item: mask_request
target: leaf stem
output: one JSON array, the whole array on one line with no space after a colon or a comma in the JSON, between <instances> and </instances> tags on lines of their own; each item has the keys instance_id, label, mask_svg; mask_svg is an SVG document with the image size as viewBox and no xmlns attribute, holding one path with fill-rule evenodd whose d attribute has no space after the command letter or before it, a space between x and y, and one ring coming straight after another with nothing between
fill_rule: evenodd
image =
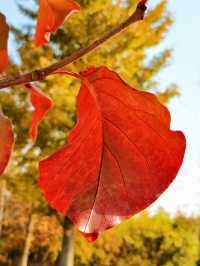
<instances>
[{"instance_id":1,"label":"leaf stem","mask_svg":"<svg viewBox=\"0 0 200 266\"><path fill-rule=\"evenodd\" d=\"M74 72L68 71L62 68L63 69L59 69L55 71L54 72L49 74L50 75L60 74L61 75L66 75L74 77L78 79L81 79L81 75L79 75L79 74Z\"/></svg>"},{"instance_id":2,"label":"leaf stem","mask_svg":"<svg viewBox=\"0 0 200 266\"><path fill-rule=\"evenodd\" d=\"M98 47L105 42L118 34L128 27L130 25L138 21L143 20L146 8L145 1L140 1L134 13L128 18L123 22L112 28L111 31L107 33L102 37L91 44L75 52L71 55L64 58L58 62L55 63L45 68L16 76L7 78L0 80L0 89L1 89L13 86L27 83L35 81L40 81L47 77L47 76L69 64L81 58L85 55L93 51Z\"/></svg>"}]
</instances>

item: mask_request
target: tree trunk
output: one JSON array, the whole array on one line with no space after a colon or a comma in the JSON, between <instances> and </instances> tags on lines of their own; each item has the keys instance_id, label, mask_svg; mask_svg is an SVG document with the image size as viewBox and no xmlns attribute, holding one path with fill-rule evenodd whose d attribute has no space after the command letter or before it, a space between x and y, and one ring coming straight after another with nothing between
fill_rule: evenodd
<instances>
[{"instance_id":1,"label":"tree trunk","mask_svg":"<svg viewBox=\"0 0 200 266\"><path fill-rule=\"evenodd\" d=\"M30 214L29 221L27 227L26 239L25 241L24 248L20 264L18 265L23 266L28 266L29 251L30 251L31 244L33 237L33 231L34 219L34 215L32 214Z\"/></svg>"},{"instance_id":2,"label":"tree trunk","mask_svg":"<svg viewBox=\"0 0 200 266\"><path fill-rule=\"evenodd\" d=\"M1 184L0 197L0 235L1 237L3 223L4 211L5 202L6 186L6 182L4 179L1 183L3 184Z\"/></svg>"},{"instance_id":3,"label":"tree trunk","mask_svg":"<svg viewBox=\"0 0 200 266\"><path fill-rule=\"evenodd\" d=\"M62 249L59 260L57 266L73 266L74 264L74 240L73 227L70 221L66 218L63 225L64 229L64 235L63 240Z\"/></svg>"}]
</instances>

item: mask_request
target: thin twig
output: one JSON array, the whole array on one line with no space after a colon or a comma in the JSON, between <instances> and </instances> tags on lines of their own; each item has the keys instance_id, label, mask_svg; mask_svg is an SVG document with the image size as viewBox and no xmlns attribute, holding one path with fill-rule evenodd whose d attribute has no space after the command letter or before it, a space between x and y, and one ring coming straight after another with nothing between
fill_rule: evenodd
<instances>
[{"instance_id":1,"label":"thin twig","mask_svg":"<svg viewBox=\"0 0 200 266\"><path fill-rule=\"evenodd\" d=\"M66 57L60 61L53 64L45 68L39 69L41 70L36 70L29 73L7 78L0 80L0 89L6 88L11 86L23 84L35 81L39 81L44 79L46 77L51 74L55 71L79 59L85 55L93 51L102 44L106 41L110 39L114 36L121 32L125 29L130 25L138 21L143 20L146 8L146 5L145 5L142 0L138 5L135 11L130 17L120 24L114 27L111 31L107 33L102 37L86 47L82 48L76 52L71 55Z\"/></svg>"}]
</instances>

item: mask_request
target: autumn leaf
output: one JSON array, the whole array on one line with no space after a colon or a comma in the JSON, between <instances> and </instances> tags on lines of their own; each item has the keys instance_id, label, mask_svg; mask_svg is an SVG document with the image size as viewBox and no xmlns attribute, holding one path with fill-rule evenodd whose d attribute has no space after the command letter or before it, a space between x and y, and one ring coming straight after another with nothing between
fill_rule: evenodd
<instances>
[{"instance_id":1,"label":"autumn leaf","mask_svg":"<svg viewBox=\"0 0 200 266\"><path fill-rule=\"evenodd\" d=\"M71 15L73 13L80 10L80 7L75 1L71 0L39 0L39 9L38 18L35 37L35 46L37 47L44 44L48 43L50 35L52 32L56 32L60 26L64 23L65 19Z\"/></svg>"},{"instance_id":2,"label":"autumn leaf","mask_svg":"<svg viewBox=\"0 0 200 266\"><path fill-rule=\"evenodd\" d=\"M37 133L39 124L42 120L46 114L52 106L52 100L48 97L45 95L38 89L33 85L29 83L25 85L30 91L30 99L31 103L35 109L33 113L31 126L29 132L30 138L31 138L33 142L35 142L37 138Z\"/></svg>"},{"instance_id":3,"label":"autumn leaf","mask_svg":"<svg viewBox=\"0 0 200 266\"><path fill-rule=\"evenodd\" d=\"M8 59L7 44L8 40L9 26L7 25L5 16L1 13L0 14L0 73L3 72L6 68L8 63Z\"/></svg>"},{"instance_id":4,"label":"autumn leaf","mask_svg":"<svg viewBox=\"0 0 200 266\"><path fill-rule=\"evenodd\" d=\"M11 121L2 114L0 110L0 175L3 173L8 163L11 156L13 144L14 144L14 136L13 132L12 125Z\"/></svg>"},{"instance_id":5,"label":"autumn leaf","mask_svg":"<svg viewBox=\"0 0 200 266\"><path fill-rule=\"evenodd\" d=\"M40 173L39 185L50 205L54 208L68 216L88 240L95 240L99 233L120 223L127 218L146 208L163 193L176 176L181 165L185 150L185 137L181 131L170 131L170 113L158 100L153 94L136 90L128 85L114 72L105 67L98 68L91 68L82 73L82 84L77 101L77 113L78 121L76 126L72 131L68 139L69 143L65 145L52 155L39 163Z\"/></svg>"}]
</instances>

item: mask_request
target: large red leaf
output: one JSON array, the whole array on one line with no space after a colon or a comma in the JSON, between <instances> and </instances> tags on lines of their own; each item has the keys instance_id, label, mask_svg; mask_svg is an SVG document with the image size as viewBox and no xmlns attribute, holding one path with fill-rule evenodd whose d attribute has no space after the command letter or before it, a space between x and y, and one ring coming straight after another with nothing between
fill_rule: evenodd
<instances>
[{"instance_id":1,"label":"large red leaf","mask_svg":"<svg viewBox=\"0 0 200 266\"><path fill-rule=\"evenodd\" d=\"M8 118L6 118L0 111L0 174L2 174L5 168L6 167L11 156L13 144L14 142L14 136L12 126L12 124Z\"/></svg>"},{"instance_id":2,"label":"large red leaf","mask_svg":"<svg viewBox=\"0 0 200 266\"><path fill-rule=\"evenodd\" d=\"M39 9L37 25L36 29L35 42L36 47L48 43L49 39L50 33L55 32L57 31L60 26L64 23L65 19L71 15L72 13L80 10L80 7L75 1L71 0L39 0Z\"/></svg>"},{"instance_id":3,"label":"large red leaf","mask_svg":"<svg viewBox=\"0 0 200 266\"><path fill-rule=\"evenodd\" d=\"M8 39L9 27L6 22L6 19L4 15L0 13L0 73L4 71L6 69L8 62L8 58L7 45Z\"/></svg>"},{"instance_id":4,"label":"large red leaf","mask_svg":"<svg viewBox=\"0 0 200 266\"><path fill-rule=\"evenodd\" d=\"M51 206L68 216L83 234L90 240L94 240L103 231L120 223L125 219L142 210L155 201L174 179L182 163L185 150L185 137L181 131L170 131L170 115L168 111L153 94L139 91L130 87L115 73L104 67L98 69L92 68L82 73L82 84L77 103L78 113L78 121L76 126L72 131L69 137L69 143L48 158L40 162L40 175L39 184Z\"/></svg>"},{"instance_id":5,"label":"large red leaf","mask_svg":"<svg viewBox=\"0 0 200 266\"><path fill-rule=\"evenodd\" d=\"M32 138L32 141L35 142L37 138L37 135L38 127L40 123L46 114L52 106L52 100L41 92L41 91L31 84L29 83L25 85L30 91L30 99L31 103L35 109L33 113L31 126L29 132L30 138Z\"/></svg>"}]
</instances>

